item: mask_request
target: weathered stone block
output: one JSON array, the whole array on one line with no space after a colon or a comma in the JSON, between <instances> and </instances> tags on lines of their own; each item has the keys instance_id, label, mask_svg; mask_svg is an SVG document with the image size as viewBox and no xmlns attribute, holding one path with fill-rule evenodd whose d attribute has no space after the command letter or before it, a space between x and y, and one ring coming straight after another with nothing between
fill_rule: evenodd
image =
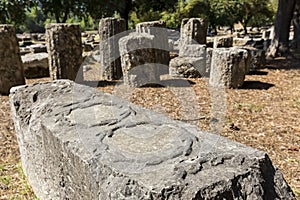
<instances>
[{"instance_id":1,"label":"weathered stone block","mask_svg":"<svg viewBox=\"0 0 300 200\"><path fill-rule=\"evenodd\" d=\"M34 54L27 54L21 57L24 67L24 76L28 78L44 77L48 77L49 75L48 56L48 54L46 53L38 53Z\"/></svg>"},{"instance_id":2,"label":"weathered stone block","mask_svg":"<svg viewBox=\"0 0 300 200\"><path fill-rule=\"evenodd\" d=\"M232 47L233 45L233 37L231 36L218 36L220 37L215 37L214 40L214 44L213 48L228 47Z\"/></svg>"},{"instance_id":3,"label":"weathered stone block","mask_svg":"<svg viewBox=\"0 0 300 200\"><path fill-rule=\"evenodd\" d=\"M23 71L23 66L20 55L19 54L19 47L16 35L15 28L11 25L2 25L4 24L0 25L0 58L1 62L0 67L0 93L3 94L8 94L11 87L18 85L26 84L25 83L25 81Z\"/></svg>"},{"instance_id":4,"label":"weathered stone block","mask_svg":"<svg viewBox=\"0 0 300 200\"><path fill-rule=\"evenodd\" d=\"M273 200L277 199L294 200L294 196L279 170L273 166L268 156L263 152L229 140L220 136L201 131L194 126L178 121L174 121L163 115L147 110L111 95L100 92L95 89L66 80L53 81L55 82L42 83L24 87L14 88L10 96L11 108L20 148L22 164L25 173L37 196L42 200L81 199L109 199L113 200L128 199L161 199L185 200L216 199L264 199Z\"/></svg>"},{"instance_id":5,"label":"weathered stone block","mask_svg":"<svg viewBox=\"0 0 300 200\"><path fill-rule=\"evenodd\" d=\"M199 18L186 18L182 20L181 27L181 35L180 33L181 46L188 44L206 44L206 38L208 26L207 20Z\"/></svg>"},{"instance_id":6,"label":"weathered stone block","mask_svg":"<svg viewBox=\"0 0 300 200\"><path fill-rule=\"evenodd\" d=\"M266 63L266 59L265 50L259 49L252 47L243 47L243 49L247 50L251 56L249 68L248 72L252 70L255 70L260 69L264 67Z\"/></svg>"},{"instance_id":7,"label":"weathered stone block","mask_svg":"<svg viewBox=\"0 0 300 200\"><path fill-rule=\"evenodd\" d=\"M157 63L160 63L165 65L169 65L170 58L169 53L168 33L167 30L165 21L152 21L150 22L146 22L138 23L136 26L136 32L139 33L147 33L154 36L154 45L153 47L156 51L156 57Z\"/></svg>"},{"instance_id":8,"label":"weathered stone block","mask_svg":"<svg viewBox=\"0 0 300 200\"><path fill-rule=\"evenodd\" d=\"M154 35L143 33L133 33L129 35L120 39L119 42L121 58L122 68L123 72L124 84L134 87L138 87L143 85L148 84L156 83L160 81L160 75L164 73L165 69L159 65L159 61L157 59L157 51L154 47L155 43Z\"/></svg>"},{"instance_id":9,"label":"weathered stone block","mask_svg":"<svg viewBox=\"0 0 300 200\"><path fill-rule=\"evenodd\" d=\"M184 57L201 57L205 58L206 56L206 47L205 45L193 44L188 44L190 45L185 45L180 48L179 55L179 56Z\"/></svg>"},{"instance_id":10,"label":"weathered stone block","mask_svg":"<svg viewBox=\"0 0 300 200\"><path fill-rule=\"evenodd\" d=\"M205 57L176 57L176 58L170 60L169 74L174 77L197 78L200 77L207 76L206 61Z\"/></svg>"},{"instance_id":11,"label":"weathered stone block","mask_svg":"<svg viewBox=\"0 0 300 200\"><path fill-rule=\"evenodd\" d=\"M119 34L126 31L126 21L123 19L109 18L102 18L99 23L99 28L100 44L99 46L101 54L100 55L100 60L101 70L100 75L103 80L119 80L122 76L122 71L120 58L119 47L118 43L121 36Z\"/></svg>"},{"instance_id":12,"label":"weathered stone block","mask_svg":"<svg viewBox=\"0 0 300 200\"><path fill-rule=\"evenodd\" d=\"M246 64L248 56L247 51L236 48L213 48L210 76L209 82L211 86L217 86L215 87L224 86L230 88L238 88L242 86L244 82L246 71Z\"/></svg>"},{"instance_id":13,"label":"weathered stone block","mask_svg":"<svg viewBox=\"0 0 300 200\"><path fill-rule=\"evenodd\" d=\"M73 24L47 24L46 27L47 49L48 53L49 66L50 76L53 80L58 79L65 79L76 80L80 81L83 79L82 75L82 71L80 71L80 67L82 62L82 47L80 26Z\"/></svg>"}]
</instances>

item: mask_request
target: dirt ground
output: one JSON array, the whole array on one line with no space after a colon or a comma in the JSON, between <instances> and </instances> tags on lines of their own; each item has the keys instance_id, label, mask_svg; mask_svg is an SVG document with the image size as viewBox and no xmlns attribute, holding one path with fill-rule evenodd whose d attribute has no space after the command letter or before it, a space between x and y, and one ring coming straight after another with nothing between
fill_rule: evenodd
<instances>
[{"instance_id":1,"label":"dirt ground","mask_svg":"<svg viewBox=\"0 0 300 200\"><path fill-rule=\"evenodd\" d=\"M246 76L246 80L244 86L240 89L230 89L226 90L226 97L221 99L226 105L226 109L221 109L226 115L223 121L225 126L219 133L224 136L236 141L261 150L267 152L273 162L283 173L286 180L292 188L298 199L300 199L300 79L300 55L296 54L296 58L278 58L272 61L269 61L266 68L252 73ZM207 80L199 78L198 79L178 80L167 80L162 83L167 87L146 87L136 89L130 93L126 93L120 87L109 84L104 84L99 87L99 90L123 96L135 103L159 112L163 112L176 119L182 119L190 123L196 123L202 130L209 130L213 120L211 112L212 108L210 91L207 86ZM7 96L0 96L0 200L5 199L35 199L34 195L31 189L28 185L25 177L22 171L18 146L15 133L10 115L10 108ZM49 80L48 78L27 80L27 83L39 82ZM194 117L186 114L195 113L195 109L197 112ZM191 104L196 105L196 107L191 106Z\"/></svg>"}]
</instances>

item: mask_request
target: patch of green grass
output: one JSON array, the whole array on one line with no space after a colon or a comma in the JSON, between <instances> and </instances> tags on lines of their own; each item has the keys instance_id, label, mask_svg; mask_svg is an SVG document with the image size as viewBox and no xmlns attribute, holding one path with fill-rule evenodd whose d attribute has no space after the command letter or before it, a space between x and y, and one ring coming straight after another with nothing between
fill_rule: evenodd
<instances>
[{"instance_id":1,"label":"patch of green grass","mask_svg":"<svg viewBox=\"0 0 300 200\"><path fill-rule=\"evenodd\" d=\"M7 186L9 185L11 181L11 177L8 175L3 175L5 176L0 176L0 183L1 183Z\"/></svg>"},{"instance_id":2,"label":"patch of green grass","mask_svg":"<svg viewBox=\"0 0 300 200\"><path fill-rule=\"evenodd\" d=\"M296 197L300 197L300 188L295 188L297 189L293 189L293 191L296 196Z\"/></svg>"},{"instance_id":3,"label":"patch of green grass","mask_svg":"<svg viewBox=\"0 0 300 200\"><path fill-rule=\"evenodd\" d=\"M299 99L295 102L297 106L300 106L300 99Z\"/></svg>"}]
</instances>

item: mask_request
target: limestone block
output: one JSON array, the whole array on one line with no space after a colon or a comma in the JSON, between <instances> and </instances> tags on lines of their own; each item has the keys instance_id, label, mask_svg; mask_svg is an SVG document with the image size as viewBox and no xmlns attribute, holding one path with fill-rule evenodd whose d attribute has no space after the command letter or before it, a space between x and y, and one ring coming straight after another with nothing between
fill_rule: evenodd
<instances>
[{"instance_id":1,"label":"limestone block","mask_svg":"<svg viewBox=\"0 0 300 200\"><path fill-rule=\"evenodd\" d=\"M60 79L65 79L76 80L80 81L83 79L82 74L82 69L80 72L80 67L82 63L82 47L80 26L73 24L46 24L46 30L47 46L49 66L50 76L53 80Z\"/></svg>"},{"instance_id":2,"label":"limestone block","mask_svg":"<svg viewBox=\"0 0 300 200\"><path fill-rule=\"evenodd\" d=\"M47 77L49 76L48 56L48 54L46 53L37 53L35 54L27 54L21 57L24 67L24 76L28 78Z\"/></svg>"},{"instance_id":3,"label":"limestone block","mask_svg":"<svg viewBox=\"0 0 300 200\"><path fill-rule=\"evenodd\" d=\"M100 45L99 44L100 52L100 60L101 70L100 75L102 80L119 80L122 76L122 71L119 51L119 47L118 43L120 38L120 33L126 31L126 23L124 19L119 19L108 17L110 18L102 18L99 23L99 27Z\"/></svg>"},{"instance_id":4,"label":"limestone block","mask_svg":"<svg viewBox=\"0 0 300 200\"><path fill-rule=\"evenodd\" d=\"M160 81L160 75L164 73L165 69L157 62L157 51L154 47L155 43L154 35L152 35L145 33L133 33L120 39L119 42L122 68L123 72L124 84L133 87L137 87L141 86L145 84L149 84L156 83ZM149 74L146 76L144 75Z\"/></svg>"},{"instance_id":5,"label":"limestone block","mask_svg":"<svg viewBox=\"0 0 300 200\"><path fill-rule=\"evenodd\" d=\"M180 33L181 46L187 44L206 44L206 38L208 26L207 20L199 18L186 18L182 20L181 27L181 35Z\"/></svg>"},{"instance_id":6,"label":"limestone block","mask_svg":"<svg viewBox=\"0 0 300 200\"><path fill-rule=\"evenodd\" d=\"M236 48L214 48L212 55L212 61L211 66L210 77L209 82L211 86L217 87L238 88L242 86L244 82L246 71L247 53L247 51Z\"/></svg>"},{"instance_id":7,"label":"limestone block","mask_svg":"<svg viewBox=\"0 0 300 200\"><path fill-rule=\"evenodd\" d=\"M152 21L150 22L146 22L138 23L136 26L136 32L139 33L147 33L154 36L154 47L153 47L156 51L157 59L156 57L157 63L168 65L170 60L169 51L168 34L165 21Z\"/></svg>"},{"instance_id":8,"label":"limestone block","mask_svg":"<svg viewBox=\"0 0 300 200\"><path fill-rule=\"evenodd\" d=\"M180 48L179 52L179 56L184 57L204 57L202 58L206 57L206 47L205 45L193 44L188 44L190 45L185 45Z\"/></svg>"},{"instance_id":9,"label":"limestone block","mask_svg":"<svg viewBox=\"0 0 300 200\"><path fill-rule=\"evenodd\" d=\"M11 87L18 85L26 84L25 83L24 74L23 70L23 66L20 55L19 54L19 48L15 30L14 26L5 24L1 24L3 25L0 25L0 62L1 60L0 69L0 94L8 94Z\"/></svg>"},{"instance_id":10,"label":"limestone block","mask_svg":"<svg viewBox=\"0 0 300 200\"><path fill-rule=\"evenodd\" d=\"M100 92L90 87L77 84L68 80L58 80L56 81L15 88L11 91L10 100L13 118L20 148L22 166L31 186L39 199L44 200L79 199L127 200L140 199L169 199L178 200L223 199L294 200L294 195L278 169L274 167L266 153L229 140L221 136L205 132L192 125L170 119L164 115L147 110L111 95Z\"/></svg>"},{"instance_id":11,"label":"limestone block","mask_svg":"<svg viewBox=\"0 0 300 200\"><path fill-rule=\"evenodd\" d=\"M176 58L170 60L169 75L170 75L174 77L196 78L200 77L207 76L206 67L206 61L205 57L176 57Z\"/></svg>"},{"instance_id":12,"label":"limestone block","mask_svg":"<svg viewBox=\"0 0 300 200\"><path fill-rule=\"evenodd\" d=\"M214 40L214 44L213 48L228 47L232 47L233 45L233 37L231 36L217 36L219 37L215 37Z\"/></svg>"}]
</instances>

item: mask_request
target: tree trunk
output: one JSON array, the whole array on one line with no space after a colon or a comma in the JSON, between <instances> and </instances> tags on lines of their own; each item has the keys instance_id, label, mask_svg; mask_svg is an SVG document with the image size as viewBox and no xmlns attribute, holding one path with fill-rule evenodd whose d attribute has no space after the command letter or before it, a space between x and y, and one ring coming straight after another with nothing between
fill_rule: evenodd
<instances>
[{"instance_id":1,"label":"tree trunk","mask_svg":"<svg viewBox=\"0 0 300 200\"><path fill-rule=\"evenodd\" d=\"M120 12L120 16L126 21L126 30L128 30L129 16L130 12L132 8L132 0L127 0L125 1L125 5L124 9Z\"/></svg>"},{"instance_id":2,"label":"tree trunk","mask_svg":"<svg viewBox=\"0 0 300 200\"><path fill-rule=\"evenodd\" d=\"M290 26L293 15L293 11L295 6L295 1L297 0L279 0L278 4L278 8L276 17L275 26L275 34L267 53L267 57L286 56L289 52L289 38Z\"/></svg>"},{"instance_id":3,"label":"tree trunk","mask_svg":"<svg viewBox=\"0 0 300 200\"><path fill-rule=\"evenodd\" d=\"M299 49L300 47L300 3L298 0L295 5L294 15L293 20L294 32L293 43L292 47L296 49Z\"/></svg>"}]
</instances>

